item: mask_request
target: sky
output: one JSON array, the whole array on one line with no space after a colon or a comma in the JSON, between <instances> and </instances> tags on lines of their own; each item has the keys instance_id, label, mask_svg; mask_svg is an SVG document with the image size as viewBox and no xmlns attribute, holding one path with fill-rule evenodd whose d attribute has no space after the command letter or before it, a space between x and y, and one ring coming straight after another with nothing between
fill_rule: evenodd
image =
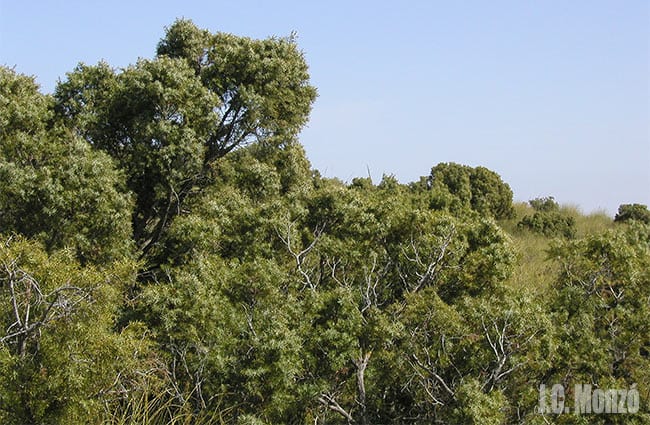
<instances>
[{"instance_id":1,"label":"sky","mask_svg":"<svg viewBox=\"0 0 650 425\"><path fill-rule=\"evenodd\" d=\"M34 1L0 0L0 63L35 77L46 94L79 62L94 64L103 59L115 67L126 67L140 57L151 58L166 26L181 17L192 19L199 27L253 37L286 36L295 31L310 68L311 80L320 93L301 138L313 167L326 176L349 181L356 176L371 176L376 183L384 174L396 176L402 182L415 181L439 162L453 162L493 169L512 187L517 201L552 195L560 203L577 205L584 212L604 211L613 216L622 203L650 203L650 2L633 0L455 1L272 1L123 1L64 0Z\"/></svg>"}]
</instances>

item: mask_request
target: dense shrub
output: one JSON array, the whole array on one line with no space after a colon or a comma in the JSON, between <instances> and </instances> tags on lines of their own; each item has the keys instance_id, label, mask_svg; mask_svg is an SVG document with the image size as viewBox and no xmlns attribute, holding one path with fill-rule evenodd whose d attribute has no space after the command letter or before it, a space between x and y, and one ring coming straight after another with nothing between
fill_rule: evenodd
<instances>
[{"instance_id":1,"label":"dense shrub","mask_svg":"<svg viewBox=\"0 0 650 425\"><path fill-rule=\"evenodd\" d=\"M650 224L650 211L646 205L640 204L623 204L619 206L618 212L615 217L613 221L618 222L639 221L646 224Z\"/></svg>"},{"instance_id":2,"label":"dense shrub","mask_svg":"<svg viewBox=\"0 0 650 425\"><path fill-rule=\"evenodd\" d=\"M549 237L559 237L572 238L576 236L576 223L574 218L561 212L559 206L552 197L535 198L529 201L530 206L535 210L534 214L525 216L521 219L517 225L521 229L525 229Z\"/></svg>"}]
</instances>

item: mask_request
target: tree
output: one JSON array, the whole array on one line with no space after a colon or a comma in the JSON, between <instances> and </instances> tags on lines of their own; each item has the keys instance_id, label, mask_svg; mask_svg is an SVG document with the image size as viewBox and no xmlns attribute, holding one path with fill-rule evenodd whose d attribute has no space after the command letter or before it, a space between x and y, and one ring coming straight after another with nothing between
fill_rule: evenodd
<instances>
[{"instance_id":1,"label":"tree","mask_svg":"<svg viewBox=\"0 0 650 425\"><path fill-rule=\"evenodd\" d=\"M537 198L529 200L529 204L535 211L540 212L550 212L559 211L560 209L559 205L552 196L548 196L550 197L545 197Z\"/></svg>"},{"instance_id":2,"label":"tree","mask_svg":"<svg viewBox=\"0 0 650 425\"><path fill-rule=\"evenodd\" d=\"M158 267L147 274L149 280L135 304L132 315L148 324L156 334L156 341L171 373L170 403L192 406L190 410L219 413L223 418L284 423L302 415L309 399L307 392L297 381L304 382L303 367L308 362L302 339L307 325L302 300L297 299L284 245L278 235L289 217L300 214L301 198L312 188L309 165L300 146L292 144L272 148L263 144L254 144L237 150L215 164L214 180L201 194L188 200L186 213L177 217L151 254Z\"/></svg>"},{"instance_id":3,"label":"tree","mask_svg":"<svg viewBox=\"0 0 650 425\"><path fill-rule=\"evenodd\" d=\"M615 222L627 222L635 220L646 224L650 224L650 212L647 206L642 204L623 204L619 206L618 211L614 219Z\"/></svg>"},{"instance_id":4,"label":"tree","mask_svg":"<svg viewBox=\"0 0 650 425\"><path fill-rule=\"evenodd\" d=\"M536 198L529 201L530 206L536 211L531 215L526 215L517 223L517 227L521 229L526 229L535 233L538 233L548 237L554 237L558 236L570 239L576 237L576 223L573 217L561 211L559 206L552 196L551 197Z\"/></svg>"},{"instance_id":5,"label":"tree","mask_svg":"<svg viewBox=\"0 0 650 425\"><path fill-rule=\"evenodd\" d=\"M490 215L496 219L503 219L512 218L514 214L513 199L513 193L509 185L503 181L497 173L484 167L479 166L474 168L470 171L470 182L472 194L471 201L472 209L483 215Z\"/></svg>"},{"instance_id":6,"label":"tree","mask_svg":"<svg viewBox=\"0 0 650 425\"><path fill-rule=\"evenodd\" d=\"M646 319L650 313L648 301L650 294L650 227L637 223L630 227L613 229L601 234L590 235L584 239L557 243L548 254L562 265L561 271L555 284L555 294L551 305L559 335L560 344L553 365L551 379L565 384L566 388L572 388L574 384L591 383L602 388L630 388L635 384L642 400L650 396L650 367L648 355L650 348L650 328ZM647 407L642 406L638 415L589 415L589 423L631 423L634 419L641 423L647 423L649 417Z\"/></svg>"},{"instance_id":7,"label":"tree","mask_svg":"<svg viewBox=\"0 0 650 425\"><path fill-rule=\"evenodd\" d=\"M396 408L414 419L413 423L514 423L521 420L524 415L532 416L537 402L536 387L530 385L531 380L543 377L546 372L546 358L554 353L553 327L545 306L534 302L529 294L504 288L476 297L465 297L453 304L446 303L430 287L418 292L408 294L403 305L396 309L403 332L397 340L395 349L399 354L394 367L393 385L408 389L408 396L400 400L396 397Z\"/></svg>"},{"instance_id":8,"label":"tree","mask_svg":"<svg viewBox=\"0 0 650 425\"><path fill-rule=\"evenodd\" d=\"M267 423L354 424L648 423L647 405L635 416L537 415L539 383L596 383L603 388L628 388L637 383L642 401L650 397L650 306L650 235L645 205L622 205L616 220L628 223L575 240L576 221L549 196L529 201L533 211L518 224L549 238L504 231L513 212L511 188L493 170L450 163L438 164L416 183L404 184L388 174L376 185L368 178L357 178L348 184L313 171L297 138L316 94L309 84L306 64L292 37L257 40L203 30L184 19L170 25L154 56L117 71L104 63L78 66L57 88L53 97L40 94L34 80L0 68L0 226L9 234L0 236L0 423ZM568 238L552 242L548 255L558 266L532 268L531 279L519 287L510 277L514 267L529 267L528 257L517 258L516 251L547 246L556 234Z\"/></svg>"},{"instance_id":9,"label":"tree","mask_svg":"<svg viewBox=\"0 0 650 425\"><path fill-rule=\"evenodd\" d=\"M175 217L182 213L186 199L206 187L212 176L212 169L217 159L242 146L254 142L276 146L291 142L305 122L317 91L308 84L307 64L291 38L257 40L220 33L211 34L194 26L190 21L179 20L167 29L167 33L158 46L158 56L152 60L142 60L118 73L105 64L94 66L79 65L55 90L56 108L59 118L94 147L110 154L125 172L129 189L135 194L136 206L133 216L134 238L143 255L147 254L161 238Z\"/></svg>"},{"instance_id":10,"label":"tree","mask_svg":"<svg viewBox=\"0 0 650 425\"><path fill-rule=\"evenodd\" d=\"M32 78L19 75L7 68L0 68L0 178L0 225L4 232L15 232L41 240L49 250L71 246L82 261L102 262L129 255L131 227L129 220L132 205L130 197L124 193L124 177L116 170L110 158L102 152L95 152L83 141L52 121L52 99L39 93L38 88Z\"/></svg>"},{"instance_id":11,"label":"tree","mask_svg":"<svg viewBox=\"0 0 650 425\"><path fill-rule=\"evenodd\" d=\"M576 231L575 218L555 211L537 211L532 215L524 216L517 225L519 228L523 228L549 237L558 236L569 238L575 237Z\"/></svg>"},{"instance_id":12,"label":"tree","mask_svg":"<svg viewBox=\"0 0 650 425\"><path fill-rule=\"evenodd\" d=\"M128 262L116 263L109 272L89 266L81 267L70 250L48 255L39 243L18 237L1 236L0 249L0 421L7 424L56 423L83 424L98 423L104 408L114 397L132 393L132 385L147 367L146 356L151 355L141 331L136 324L120 332L113 331L115 314L121 298L121 288L131 280L135 267Z\"/></svg>"},{"instance_id":13,"label":"tree","mask_svg":"<svg viewBox=\"0 0 650 425\"><path fill-rule=\"evenodd\" d=\"M285 423L300 413L304 400L295 383L302 374L302 355L300 334L300 304L282 288L283 274L277 265L270 261L251 262L221 259L215 256L200 255L183 266L167 268L168 281L149 286L144 290L139 303L140 316L155 330L160 352L164 354L171 376L170 397L182 405L190 405L194 411L209 412L217 411L222 418L240 418L247 415L272 423Z\"/></svg>"},{"instance_id":14,"label":"tree","mask_svg":"<svg viewBox=\"0 0 650 425\"><path fill-rule=\"evenodd\" d=\"M491 221L467 219L463 222L444 212L412 208L419 203L405 187L388 178L376 187L358 181L347 187L338 181L320 180L307 202L307 215L291 222L280 235L294 260L295 278L305 300L305 320L311 321L310 332L304 336L306 352L311 354L313 364L306 368L314 378L314 385L319 388L321 409L313 408L312 417L331 423L404 421L404 417L417 418L425 423L428 417L425 399L422 406L414 407L410 402L416 390L405 384L401 376L412 376L409 364L411 349L399 344L406 336L404 323L395 320L419 293L435 294L436 299L443 297L451 304L459 302L465 297L479 297L499 290L499 283L506 279L514 258L507 238ZM449 326L449 311L441 311L435 326ZM301 235L300 228L309 230Z\"/></svg>"},{"instance_id":15,"label":"tree","mask_svg":"<svg viewBox=\"0 0 650 425\"><path fill-rule=\"evenodd\" d=\"M441 163L432 168L430 175L426 179L426 186L431 192L431 207L435 209L448 209L454 212L470 209L484 216L489 216L496 219L511 218L514 213L512 202L513 195L509 186L503 182L498 174L484 167L472 167L451 163ZM421 187L425 180L418 185L412 187Z\"/></svg>"}]
</instances>

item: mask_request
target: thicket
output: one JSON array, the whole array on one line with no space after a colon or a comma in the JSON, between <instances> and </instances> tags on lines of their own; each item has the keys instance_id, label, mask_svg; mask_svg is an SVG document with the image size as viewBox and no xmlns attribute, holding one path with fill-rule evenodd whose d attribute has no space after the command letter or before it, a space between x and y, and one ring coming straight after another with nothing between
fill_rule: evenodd
<instances>
[{"instance_id":1,"label":"thicket","mask_svg":"<svg viewBox=\"0 0 650 425\"><path fill-rule=\"evenodd\" d=\"M558 236L570 239L576 237L576 221L571 215L562 212L559 206L552 197L538 198L528 201L534 212L532 215L525 215L519 222L517 226L548 237L553 237Z\"/></svg>"},{"instance_id":2,"label":"thicket","mask_svg":"<svg viewBox=\"0 0 650 425\"><path fill-rule=\"evenodd\" d=\"M645 224L650 224L650 211L646 205L638 204L622 204L619 208L617 213L613 221L620 222L627 222L635 220L641 222Z\"/></svg>"},{"instance_id":3,"label":"thicket","mask_svg":"<svg viewBox=\"0 0 650 425\"><path fill-rule=\"evenodd\" d=\"M498 174L485 168L442 163L418 181L406 185L387 175L378 184L360 177L348 184L313 171L297 138L316 96L303 55L290 37L258 40L202 30L184 19L169 26L153 59L143 59L124 69L80 64L59 83L53 96L41 94L33 79L0 67L0 422L8 424L338 424L650 423L650 321L650 228L645 221L585 216L559 207L552 198L535 199L527 206L513 203L511 190ZM540 383L638 389L641 403L635 414L552 415L538 413ZM618 216L638 216L639 209L623 207Z\"/></svg>"}]
</instances>

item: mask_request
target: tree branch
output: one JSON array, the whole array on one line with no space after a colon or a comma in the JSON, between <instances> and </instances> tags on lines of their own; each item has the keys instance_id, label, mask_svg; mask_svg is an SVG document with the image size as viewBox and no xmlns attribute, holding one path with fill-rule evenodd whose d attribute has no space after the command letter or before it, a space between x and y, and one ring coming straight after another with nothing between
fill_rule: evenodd
<instances>
[{"instance_id":1,"label":"tree branch","mask_svg":"<svg viewBox=\"0 0 650 425\"><path fill-rule=\"evenodd\" d=\"M318 399L318 401L329 409L339 414L345 418L349 424L353 424L355 422L351 414L349 413L339 405L332 395L326 394L321 394Z\"/></svg>"}]
</instances>

